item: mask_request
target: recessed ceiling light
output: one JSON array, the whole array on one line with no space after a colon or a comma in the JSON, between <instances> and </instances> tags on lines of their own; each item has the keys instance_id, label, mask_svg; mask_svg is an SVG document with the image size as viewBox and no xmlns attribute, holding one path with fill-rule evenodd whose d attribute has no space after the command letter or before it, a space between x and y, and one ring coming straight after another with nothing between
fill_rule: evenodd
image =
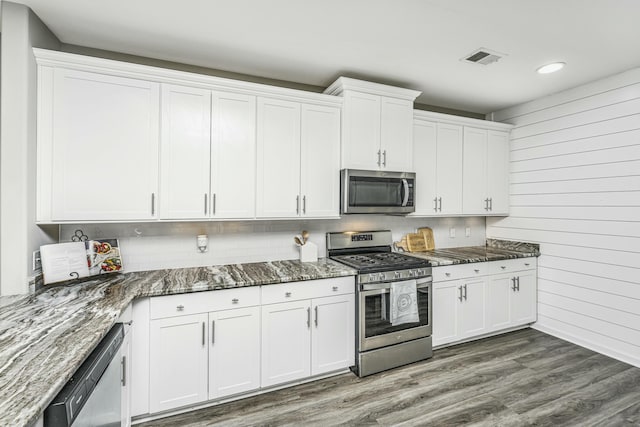
<instances>
[{"instance_id":1,"label":"recessed ceiling light","mask_svg":"<svg viewBox=\"0 0 640 427\"><path fill-rule=\"evenodd\" d=\"M537 69L537 72L541 74L546 74L555 72L563 68L566 64L563 62L555 62L553 63L547 64Z\"/></svg>"}]
</instances>

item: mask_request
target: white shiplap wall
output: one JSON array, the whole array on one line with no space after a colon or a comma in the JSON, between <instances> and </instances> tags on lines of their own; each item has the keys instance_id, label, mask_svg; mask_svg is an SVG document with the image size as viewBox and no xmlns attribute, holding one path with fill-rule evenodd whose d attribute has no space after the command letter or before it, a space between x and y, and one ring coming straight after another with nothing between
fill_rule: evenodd
<instances>
[{"instance_id":1,"label":"white shiplap wall","mask_svg":"<svg viewBox=\"0 0 640 427\"><path fill-rule=\"evenodd\" d=\"M506 218L488 218L487 223L487 237L521 240L539 243L541 250L538 266L538 322L533 327L640 367L640 68L548 97L492 114L491 119L515 124L511 135L510 216Z\"/></svg>"}]
</instances>

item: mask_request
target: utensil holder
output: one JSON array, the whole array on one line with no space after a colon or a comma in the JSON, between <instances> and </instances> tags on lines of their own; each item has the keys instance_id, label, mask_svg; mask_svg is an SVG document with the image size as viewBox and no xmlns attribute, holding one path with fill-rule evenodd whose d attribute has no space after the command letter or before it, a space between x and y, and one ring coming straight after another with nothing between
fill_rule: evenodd
<instances>
[{"instance_id":1,"label":"utensil holder","mask_svg":"<svg viewBox=\"0 0 640 427\"><path fill-rule=\"evenodd\" d=\"M318 255L317 245L311 242L308 242L298 248L300 248L300 262L316 262L318 259Z\"/></svg>"}]
</instances>

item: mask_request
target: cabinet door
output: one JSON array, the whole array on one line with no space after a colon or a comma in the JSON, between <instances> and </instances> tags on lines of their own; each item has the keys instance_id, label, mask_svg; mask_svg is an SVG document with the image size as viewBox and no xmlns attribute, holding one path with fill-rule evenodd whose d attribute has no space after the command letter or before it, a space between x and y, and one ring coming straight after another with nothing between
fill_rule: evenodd
<instances>
[{"instance_id":1,"label":"cabinet door","mask_svg":"<svg viewBox=\"0 0 640 427\"><path fill-rule=\"evenodd\" d=\"M254 96L220 92L212 92L212 141L211 172L211 212L213 218L251 218L255 217L256 173L256 100Z\"/></svg>"},{"instance_id":2,"label":"cabinet door","mask_svg":"<svg viewBox=\"0 0 640 427\"><path fill-rule=\"evenodd\" d=\"M131 424L132 411L131 400L131 358L132 354L131 343L131 331L125 335L125 336L120 349L121 365L121 384L122 388L121 399L121 418L120 425L123 427L129 427Z\"/></svg>"},{"instance_id":3,"label":"cabinet door","mask_svg":"<svg viewBox=\"0 0 640 427\"><path fill-rule=\"evenodd\" d=\"M536 270L517 272L518 287L519 289L512 293L511 306L511 318L513 326L523 325L529 323L535 322L537 318L537 303L536 299L537 291L537 277Z\"/></svg>"},{"instance_id":4,"label":"cabinet door","mask_svg":"<svg viewBox=\"0 0 640 427\"><path fill-rule=\"evenodd\" d=\"M207 397L207 389L208 377L207 373L208 361L206 339L207 314L193 315L154 320L150 322L150 412L153 413L205 401Z\"/></svg>"},{"instance_id":5,"label":"cabinet door","mask_svg":"<svg viewBox=\"0 0 640 427\"><path fill-rule=\"evenodd\" d=\"M443 215L458 214L462 212L462 163L463 135L462 126L439 123L437 129L437 148L436 152L437 170L437 187L439 206L438 214Z\"/></svg>"},{"instance_id":6,"label":"cabinet door","mask_svg":"<svg viewBox=\"0 0 640 427\"><path fill-rule=\"evenodd\" d=\"M208 210L210 158L210 120L211 94L209 90L171 85L162 85L162 96L161 149L160 156L161 160L160 199L160 217L166 219L187 219L204 218L208 216Z\"/></svg>"},{"instance_id":7,"label":"cabinet door","mask_svg":"<svg viewBox=\"0 0 640 427\"><path fill-rule=\"evenodd\" d=\"M449 282L434 283L433 290L433 326L432 337L434 346L446 344L458 340L458 315L461 291L460 292L461 281L447 281Z\"/></svg>"},{"instance_id":8,"label":"cabinet door","mask_svg":"<svg viewBox=\"0 0 640 427\"><path fill-rule=\"evenodd\" d=\"M381 109L381 101L380 96L350 91L344 95L343 114L342 168L364 169L366 170L377 169L381 166L380 133Z\"/></svg>"},{"instance_id":9,"label":"cabinet door","mask_svg":"<svg viewBox=\"0 0 640 427\"><path fill-rule=\"evenodd\" d=\"M413 101L385 97L381 97L381 138L382 160L382 168L391 171L399 171L403 172L412 170L413 140L412 132L413 112Z\"/></svg>"},{"instance_id":10,"label":"cabinet door","mask_svg":"<svg viewBox=\"0 0 640 427\"><path fill-rule=\"evenodd\" d=\"M300 104L292 102L263 98L258 98L258 120L257 135L258 139L257 154L257 217L298 217L300 209Z\"/></svg>"},{"instance_id":11,"label":"cabinet door","mask_svg":"<svg viewBox=\"0 0 640 427\"><path fill-rule=\"evenodd\" d=\"M463 213L468 214L487 215L489 205L486 185L487 177L487 130L468 127L464 127L463 156L463 184L462 188L463 198Z\"/></svg>"},{"instance_id":12,"label":"cabinet door","mask_svg":"<svg viewBox=\"0 0 640 427\"><path fill-rule=\"evenodd\" d=\"M486 300L485 296L486 282L485 278L464 280L462 283L463 289L463 300L460 304L460 318L459 339L480 335L486 331Z\"/></svg>"},{"instance_id":13,"label":"cabinet door","mask_svg":"<svg viewBox=\"0 0 640 427\"><path fill-rule=\"evenodd\" d=\"M159 127L160 108L159 101L159 84L140 80L116 77L59 68L54 70L52 100L40 100L44 104L40 114L49 114L52 118L51 146L42 150L51 153L51 219L55 221L72 220L141 220L157 218L157 214ZM47 172L43 171L42 179L46 179Z\"/></svg>"},{"instance_id":14,"label":"cabinet door","mask_svg":"<svg viewBox=\"0 0 640 427\"><path fill-rule=\"evenodd\" d=\"M487 284L487 328L489 332L506 328L511 325L510 302L512 298L513 288L512 275L499 275L490 277Z\"/></svg>"},{"instance_id":15,"label":"cabinet door","mask_svg":"<svg viewBox=\"0 0 640 427\"><path fill-rule=\"evenodd\" d=\"M228 310L209 313L209 343L210 347L209 362L209 400L260 388L260 307L250 307L241 309Z\"/></svg>"},{"instance_id":16,"label":"cabinet door","mask_svg":"<svg viewBox=\"0 0 640 427\"><path fill-rule=\"evenodd\" d=\"M355 333L354 318L355 298L354 294L348 294L321 298L312 300L313 314L311 366L311 374L315 375L349 367L354 364L355 350Z\"/></svg>"},{"instance_id":17,"label":"cabinet door","mask_svg":"<svg viewBox=\"0 0 640 427\"><path fill-rule=\"evenodd\" d=\"M301 194L302 198L301 215L309 217L339 217L340 167L340 108L310 105L302 105L301 138Z\"/></svg>"},{"instance_id":18,"label":"cabinet door","mask_svg":"<svg viewBox=\"0 0 640 427\"><path fill-rule=\"evenodd\" d=\"M413 170L418 171L416 175L416 187L415 204L416 206L415 215L433 215L437 214L437 191L436 187L437 181L437 123L421 120L414 121L413 134L414 143L413 150Z\"/></svg>"},{"instance_id":19,"label":"cabinet door","mask_svg":"<svg viewBox=\"0 0 640 427\"><path fill-rule=\"evenodd\" d=\"M490 204L491 208L488 214L500 214L507 215L509 211L509 135L507 132L493 131L488 131L487 154L487 192L488 196L491 200Z\"/></svg>"},{"instance_id":20,"label":"cabinet door","mask_svg":"<svg viewBox=\"0 0 640 427\"><path fill-rule=\"evenodd\" d=\"M309 299L287 303L272 304L262 306L262 335L261 386L265 387L299 379L310 375L311 334L311 307Z\"/></svg>"}]
</instances>

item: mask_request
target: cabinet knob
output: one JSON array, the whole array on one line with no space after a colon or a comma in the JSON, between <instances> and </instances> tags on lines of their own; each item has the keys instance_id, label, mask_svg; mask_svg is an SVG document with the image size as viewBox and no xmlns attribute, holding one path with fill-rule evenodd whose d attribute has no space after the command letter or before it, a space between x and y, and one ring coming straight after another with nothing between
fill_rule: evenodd
<instances>
[{"instance_id":1,"label":"cabinet knob","mask_svg":"<svg viewBox=\"0 0 640 427\"><path fill-rule=\"evenodd\" d=\"M337 291L339 290L338 286L333 286L332 289L335 293Z\"/></svg>"},{"instance_id":2,"label":"cabinet knob","mask_svg":"<svg viewBox=\"0 0 640 427\"><path fill-rule=\"evenodd\" d=\"M445 276L450 277L451 275L451 273L447 272L446 271Z\"/></svg>"},{"instance_id":3,"label":"cabinet knob","mask_svg":"<svg viewBox=\"0 0 640 427\"><path fill-rule=\"evenodd\" d=\"M290 292L286 292L285 295L285 297L291 297L292 293Z\"/></svg>"},{"instance_id":4,"label":"cabinet knob","mask_svg":"<svg viewBox=\"0 0 640 427\"><path fill-rule=\"evenodd\" d=\"M184 306L183 305L179 305L176 307L178 311L182 311L184 310Z\"/></svg>"},{"instance_id":5,"label":"cabinet knob","mask_svg":"<svg viewBox=\"0 0 640 427\"><path fill-rule=\"evenodd\" d=\"M525 266L530 266L530 263L524 263Z\"/></svg>"},{"instance_id":6,"label":"cabinet knob","mask_svg":"<svg viewBox=\"0 0 640 427\"><path fill-rule=\"evenodd\" d=\"M501 269L504 269L502 270L506 269L506 266L501 266Z\"/></svg>"},{"instance_id":7,"label":"cabinet knob","mask_svg":"<svg viewBox=\"0 0 640 427\"><path fill-rule=\"evenodd\" d=\"M237 304L239 303L239 299L235 298L232 299L232 304Z\"/></svg>"},{"instance_id":8,"label":"cabinet knob","mask_svg":"<svg viewBox=\"0 0 640 427\"><path fill-rule=\"evenodd\" d=\"M474 269L475 274L476 273L479 273L481 271L478 269Z\"/></svg>"}]
</instances>

